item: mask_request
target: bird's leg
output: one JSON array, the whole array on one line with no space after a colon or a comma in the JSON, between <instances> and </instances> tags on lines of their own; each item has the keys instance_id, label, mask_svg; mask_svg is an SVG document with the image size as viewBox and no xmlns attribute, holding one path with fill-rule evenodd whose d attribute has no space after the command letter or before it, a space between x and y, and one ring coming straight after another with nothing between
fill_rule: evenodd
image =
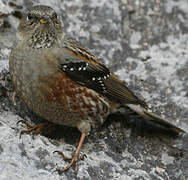
<instances>
[{"instance_id":1,"label":"bird's leg","mask_svg":"<svg viewBox=\"0 0 188 180\"><path fill-rule=\"evenodd\" d=\"M74 165L75 168L74 168L76 172L78 169L78 167L76 163L81 160L83 160L83 159L85 155L84 156L80 158L79 155L79 153L81 149L83 143L86 136L86 134L84 131L81 136L80 140L75 152L74 153L72 157L73 158L67 158L64 154L63 152L57 151L53 151L56 152L62 156L63 160L67 161L67 160L71 162L66 166L66 167L59 170L59 169L55 171L58 171L59 174L61 174L66 171L72 166Z\"/></svg>"},{"instance_id":2,"label":"bird's leg","mask_svg":"<svg viewBox=\"0 0 188 180\"><path fill-rule=\"evenodd\" d=\"M32 132L33 132L33 137L39 134L42 130L47 129L55 125L54 123L47 122L36 124L38 125L33 126L28 123L29 122L25 120L21 120L17 122L17 124L21 122L22 123L26 125L27 127L27 129L26 130L22 130L20 134L20 139L21 137L21 135L26 133L28 134ZM51 131L47 130L47 134Z\"/></svg>"}]
</instances>

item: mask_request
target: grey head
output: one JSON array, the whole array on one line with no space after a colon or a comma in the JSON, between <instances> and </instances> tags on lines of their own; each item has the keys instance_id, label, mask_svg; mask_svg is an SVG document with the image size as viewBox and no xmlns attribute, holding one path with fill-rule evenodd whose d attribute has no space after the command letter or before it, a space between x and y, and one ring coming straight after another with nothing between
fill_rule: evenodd
<instances>
[{"instance_id":1,"label":"grey head","mask_svg":"<svg viewBox=\"0 0 188 180\"><path fill-rule=\"evenodd\" d=\"M18 28L18 36L19 40L24 41L25 41L27 45L31 46L33 48L48 48L52 47L55 43L56 42L63 37L62 23L61 22L58 18L56 12L50 7L42 5L32 7L28 12L27 15L22 18Z\"/></svg>"}]
</instances>

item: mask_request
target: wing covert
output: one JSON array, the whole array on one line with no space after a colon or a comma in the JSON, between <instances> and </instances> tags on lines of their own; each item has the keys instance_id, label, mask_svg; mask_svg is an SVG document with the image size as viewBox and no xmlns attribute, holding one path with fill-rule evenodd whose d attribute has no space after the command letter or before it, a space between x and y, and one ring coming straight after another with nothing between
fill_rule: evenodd
<instances>
[{"instance_id":1,"label":"wing covert","mask_svg":"<svg viewBox=\"0 0 188 180\"><path fill-rule=\"evenodd\" d=\"M105 96L111 100L122 104L126 103L135 104L140 104L140 105L145 107L147 106L145 102L141 100L130 90L129 89L124 82L123 82L116 76L112 73L110 71L105 65L100 62L100 60L90 53L87 49L83 48L83 46L78 44L78 42L73 39L70 40L65 42L71 42L68 44L64 44L63 46L61 59L60 57L59 62L59 68L64 72L73 80L81 85L86 86L86 87L94 90L100 94Z\"/></svg>"}]
</instances>

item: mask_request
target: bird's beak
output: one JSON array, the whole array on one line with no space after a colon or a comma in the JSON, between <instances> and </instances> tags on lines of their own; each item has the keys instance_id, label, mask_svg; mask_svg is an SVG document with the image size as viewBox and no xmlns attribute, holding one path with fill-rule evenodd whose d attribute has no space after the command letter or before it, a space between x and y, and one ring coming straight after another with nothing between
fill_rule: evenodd
<instances>
[{"instance_id":1,"label":"bird's beak","mask_svg":"<svg viewBox=\"0 0 188 180\"><path fill-rule=\"evenodd\" d=\"M48 22L49 18L47 17L42 17L40 20L41 25L42 24L46 24Z\"/></svg>"}]
</instances>

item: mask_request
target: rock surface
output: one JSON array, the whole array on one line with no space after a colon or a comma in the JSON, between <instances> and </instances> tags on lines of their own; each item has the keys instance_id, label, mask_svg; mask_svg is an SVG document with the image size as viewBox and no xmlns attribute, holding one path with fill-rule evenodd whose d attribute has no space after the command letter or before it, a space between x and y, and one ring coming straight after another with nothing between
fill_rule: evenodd
<instances>
[{"instance_id":1,"label":"rock surface","mask_svg":"<svg viewBox=\"0 0 188 180\"><path fill-rule=\"evenodd\" d=\"M56 172L52 173L56 168L65 167L66 163L57 154L53 154L54 150L59 150L69 155L73 152L78 142L80 134L77 130L65 127L57 127L58 132L50 136L39 135L33 140L31 135L24 135L19 139L20 130L26 127L15 124L20 120L25 119L34 124L42 120L28 110L20 100L16 98L16 106L9 100L5 88L11 89L8 72L8 58L15 39L15 35L19 20L28 7L38 4L49 5L55 9L64 23L64 30L90 49L96 55L123 80L127 82L130 88L139 96L144 98L154 111L188 132L188 62L188 0L177 1L173 0L137 0L133 1L125 0L116 1L108 0L83 1L63 0L0 0L0 7L0 173L0 180L16 180L25 179L29 180L42 179L50 180L73 179L90 179L94 180L115 179L121 180L138 179L174 179L181 180L188 179L188 136L186 135L176 138L154 133L141 122L137 123L114 116L108 119L104 126L91 132L84 144L82 152L88 156L81 162L77 173L72 169L59 176Z\"/></svg>"}]
</instances>

